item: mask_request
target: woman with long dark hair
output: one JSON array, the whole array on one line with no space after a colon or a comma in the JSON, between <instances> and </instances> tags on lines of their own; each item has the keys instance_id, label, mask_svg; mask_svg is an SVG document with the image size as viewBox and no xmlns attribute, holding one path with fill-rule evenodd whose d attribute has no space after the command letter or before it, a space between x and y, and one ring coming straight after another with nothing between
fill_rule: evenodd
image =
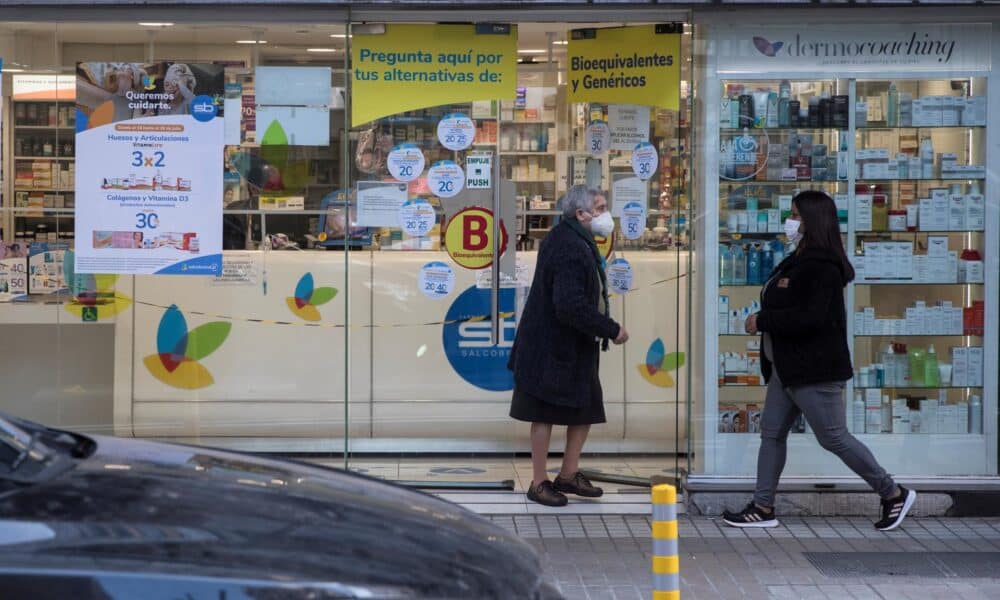
<instances>
[{"instance_id":1,"label":"woman with long dark hair","mask_svg":"<svg viewBox=\"0 0 1000 600\"><path fill-rule=\"evenodd\" d=\"M882 517L874 526L880 530L890 530L899 526L915 501L916 493L896 484L867 448L847 431L844 386L853 373L847 341L847 325L843 289L855 276L841 240L835 204L830 196L820 191L805 191L793 197L790 217L785 224L785 233L796 248L776 269L764 286L761 295L761 310L747 319L746 333L762 335L762 372L768 384L761 423L761 444L758 457L756 491L753 499L745 509L736 513L726 511L723 516L726 523L736 527L772 527L778 525L774 508L775 493L786 459L788 434L799 415L803 414L823 448L835 454L878 493L882 500Z\"/></svg>"}]
</instances>

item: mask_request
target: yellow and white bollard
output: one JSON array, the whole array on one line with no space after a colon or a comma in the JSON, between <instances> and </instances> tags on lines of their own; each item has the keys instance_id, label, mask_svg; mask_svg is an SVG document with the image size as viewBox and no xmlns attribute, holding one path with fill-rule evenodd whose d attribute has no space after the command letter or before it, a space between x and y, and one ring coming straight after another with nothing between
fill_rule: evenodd
<instances>
[{"instance_id":1,"label":"yellow and white bollard","mask_svg":"<svg viewBox=\"0 0 1000 600\"><path fill-rule=\"evenodd\" d=\"M652 563L653 577L653 600L680 600L679 558L678 543L677 503L676 487L666 484L660 484L652 487L652 529L653 551Z\"/></svg>"}]
</instances>

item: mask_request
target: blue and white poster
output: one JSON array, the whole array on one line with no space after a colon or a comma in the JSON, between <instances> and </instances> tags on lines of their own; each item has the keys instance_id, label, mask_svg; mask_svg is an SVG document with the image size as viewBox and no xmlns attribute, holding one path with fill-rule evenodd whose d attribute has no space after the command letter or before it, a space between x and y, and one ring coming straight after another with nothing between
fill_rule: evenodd
<instances>
[{"instance_id":1,"label":"blue and white poster","mask_svg":"<svg viewBox=\"0 0 1000 600\"><path fill-rule=\"evenodd\" d=\"M217 275L222 271L222 221L224 118L224 73L222 65L182 63L120 63L88 62L77 66L75 269L78 273Z\"/></svg>"}]
</instances>

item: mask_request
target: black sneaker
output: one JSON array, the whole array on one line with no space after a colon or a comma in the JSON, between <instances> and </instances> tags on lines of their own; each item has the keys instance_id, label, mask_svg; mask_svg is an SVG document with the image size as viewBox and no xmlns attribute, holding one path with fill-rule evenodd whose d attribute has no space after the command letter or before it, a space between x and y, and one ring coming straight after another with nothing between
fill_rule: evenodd
<instances>
[{"instance_id":1,"label":"black sneaker","mask_svg":"<svg viewBox=\"0 0 1000 600\"><path fill-rule=\"evenodd\" d=\"M533 501L543 505L555 507L561 507L567 505L568 501L567 497L553 488L552 482L545 480L536 486L533 481L527 493L527 497Z\"/></svg>"},{"instance_id":2,"label":"black sneaker","mask_svg":"<svg viewBox=\"0 0 1000 600\"><path fill-rule=\"evenodd\" d=\"M889 531L898 527L903 521L916 500L917 494L915 491L907 489L900 485L900 495L894 500L881 500L882 512L882 519L875 523L875 528L881 531Z\"/></svg>"},{"instance_id":3,"label":"black sneaker","mask_svg":"<svg viewBox=\"0 0 1000 600\"><path fill-rule=\"evenodd\" d=\"M603 496L603 489L595 486L580 472L577 472L573 477L567 479L557 476L554 481L553 486L556 491L566 494L574 494L582 497L595 498Z\"/></svg>"},{"instance_id":4,"label":"black sneaker","mask_svg":"<svg viewBox=\"0 0 1000 600\"><path fill-rule=\"evenodd\" d=\"M775 511L772 509L771 513L765 513L751 501L743 511L736 513L725 511L723 515L723 519L725 523L731 526L741 528L766 528L775 527L779 525L775 515Z\"/></svg>"}]
</instances>

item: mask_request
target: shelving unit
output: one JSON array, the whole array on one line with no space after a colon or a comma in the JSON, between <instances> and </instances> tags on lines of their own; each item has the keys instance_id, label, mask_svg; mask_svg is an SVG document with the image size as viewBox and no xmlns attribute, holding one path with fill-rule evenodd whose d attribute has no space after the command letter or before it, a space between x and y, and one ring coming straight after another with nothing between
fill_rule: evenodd
<instances>
[{"instance_id":1,"label":"shelving unit","mask_svg":"<svg viewBox=\"0 0 1000 600\"><path fill-rule=\"evenodd\" d=\"M37 242L73 244L73 211L75 204L75 108L71 98L64 100L21 100L15 96L12 102L10 125L5 147L11 154L9 161L11 178L5 196L9 208L4 229L4 241L26 244Z\"/></svg>"},{"instance_id":2,"label":"shelving unit","mask_svg":"<svg viewBox=\"0 0 1000 600\"><path fill-rule=\"evenodd\" d=\"M910 450L928 458L931 471L946 475L995 472L997 396L993 377L984 366L996 363L996 287L987 274L997 229L997 212L987 204L988 139L984 108L988 84L986 77L799 80L770 75L737 80L717 79L718 175L706 175L706 189L718 193L718 225L705 242L719 248L718 258L708 267L713 281L706 298L720 297L720 308L704 320L710 340L704 361L705 382L716 382L707 394L705 432L708 472L739 475L747 468L742 456L756 456L757 439L750 427L764 406L765 388L743 380L759 373L759 338L742 333L741 310L757 301L770 264L777 264L779 258L763 259L765 251L776 251L784 237L780 230L797 190L822 189L836 200L843 240L859 276L845 291L849 341L856 374L844 390L848 425L896 473L915 457L899 454L907 436L921 434L922 446ZM762 105L752 94L763 91L763 99L795 101L805 108L814 97L831 99L827 109L815 101L809 111L843 111L828 121L838 127L731 127L727 124ZM809 454L808 473L817 476L817 464L829 464ZM752 277L745 248L759 248L754 260ZM910 367L924 375L914 382L906 377ZM948 124L924 124L931 118L949 119ZM928 112L939 106L951 107L933 117ZM830 474L841 473L840 465L830 464ZM892 115L887 114L890 95L894 101ZM791 432L808 431L798 423ZM936 359L926 359L932 345Z\"/></svg>"}]
</instances>

